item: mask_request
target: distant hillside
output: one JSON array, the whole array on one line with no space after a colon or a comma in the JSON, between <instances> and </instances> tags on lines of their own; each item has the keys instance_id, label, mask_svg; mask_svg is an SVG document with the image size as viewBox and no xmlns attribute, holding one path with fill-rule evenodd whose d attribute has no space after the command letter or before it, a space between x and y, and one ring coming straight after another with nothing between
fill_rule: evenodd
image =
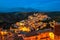
<instances>
[{"instance_id":1,"label":"distant hillside","mask_svg":"<svg viewBox=\"0 0 60 40\"><path fill-rule=\"evenodd\" d=\"M21 13L23 12L19 13L21 12L11 12L7 13L0 13L0 24L2 22L13 23L17 21L20 21L27 18L29 14L30 15L34 13L33 12L25 13L26 12Z\"/></svg>"},{"instance_id":2,"label":"distant hillside","mask_svg":"<svg viewBox=\"0 0 60 40\"><path fill-rule=\"evenodd\" d=\"M28 16L33 14L35 12L11 12L7 13L0 13L0 24L2 22L13 23L17 21L20 21L24 19L27 19ZM46 14L52 18L53 19L60 22L60 12L45 12L45 14ZM43 11L43 13L44 13L44 12Z\"/></svg>"}]
</instances>

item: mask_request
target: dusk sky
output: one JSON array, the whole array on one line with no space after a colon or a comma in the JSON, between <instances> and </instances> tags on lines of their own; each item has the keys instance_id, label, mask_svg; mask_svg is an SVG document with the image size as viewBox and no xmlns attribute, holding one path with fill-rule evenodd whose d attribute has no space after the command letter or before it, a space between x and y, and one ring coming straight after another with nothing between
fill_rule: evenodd
<instances>
[{"instance_id":1,"label":"dusk sky","mask_svg":"<svg viewBox=\"0 0 60 40\"><path fill-rule=\"evenodd\" d=\"M8 10L12 11L9 9L16 8L21 8L19 7L26 8L31 8L40 10L45 11L60 11L60 0L0 0L0 12L7 12Z\"/></svg>"}]
</instances>

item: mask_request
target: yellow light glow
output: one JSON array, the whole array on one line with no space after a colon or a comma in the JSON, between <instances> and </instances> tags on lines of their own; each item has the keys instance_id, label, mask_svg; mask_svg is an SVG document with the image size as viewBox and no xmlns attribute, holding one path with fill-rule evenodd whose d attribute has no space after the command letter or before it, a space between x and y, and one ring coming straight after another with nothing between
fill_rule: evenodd
<instances>
[{"instance_id":1,"label":"yellow light glow","mask_svg":"<svg viewBox=\"0 0 60 40\"><path fill-rule=\"evenodd\" d=\"M52 32L50 32L49 35L52 40L54 40L54 33Z\"/></svg>"},{"instance_id":2,"label":"yellow light glow","mask_svg":"<svg viewBox=\"0 0 60 40\"><path fill-rule=\"evenodd\" d=\"M23 31L29 32L30 30L30 28L26 27L20 27L20 30Z\"/></svg>"},{"instance_id":3,"label":"yellow light glow","mask_svg":"<svg viewBox=\"0 0 60 40\"><path fill-rule=\"evenodd\" d=\"M4 35L8 33L6 32L1 31L1 35Z\"/></svg>"}]
</instances>

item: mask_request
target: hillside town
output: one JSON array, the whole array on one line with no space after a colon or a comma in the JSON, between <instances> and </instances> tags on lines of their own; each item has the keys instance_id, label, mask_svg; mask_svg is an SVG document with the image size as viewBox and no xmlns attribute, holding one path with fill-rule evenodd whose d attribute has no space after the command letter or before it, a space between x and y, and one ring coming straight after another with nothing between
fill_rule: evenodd
<instances>
[{"instance_id":1,"label":"hillside town","mask_svg":"<svg viewBox=\"0 0 60 40\"><path fill-rule=\"evenodd\" d=\"M35 13L32 15L28 16L28 18L24 20L17 22L13 24L11 24L9 29L6 29L0 28L0 40L54 40L54 29L57 22L47 15L43 13ZM59 40L60 40L60 39L59 38Z\"/></svg>"}]
</instances>

